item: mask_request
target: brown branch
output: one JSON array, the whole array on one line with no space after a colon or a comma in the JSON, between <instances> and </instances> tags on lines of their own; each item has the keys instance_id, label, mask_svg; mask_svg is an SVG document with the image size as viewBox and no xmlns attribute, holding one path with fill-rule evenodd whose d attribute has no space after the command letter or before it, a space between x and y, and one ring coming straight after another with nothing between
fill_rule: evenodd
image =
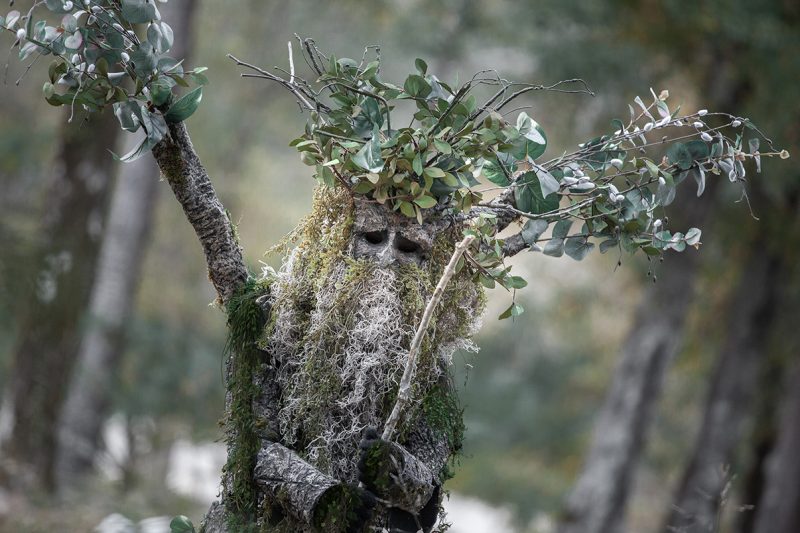
<instances>
[{"instance_id":1,"label":"brown branch","mask_svg":"<svg viewBox=\"0 0 800 533\"><path fill-rule=\"evenodd\" d=\"M242 252L235 236L234 229L223 206L214 189L209 176L194 149L190 138L183 123L169 124L170 135L153 147L152 151L160 169L168 182L198 237L205 253L209 277L222 303L226 302L247 279L248 275L242 256Z\"/></svg>"}]
</instances>

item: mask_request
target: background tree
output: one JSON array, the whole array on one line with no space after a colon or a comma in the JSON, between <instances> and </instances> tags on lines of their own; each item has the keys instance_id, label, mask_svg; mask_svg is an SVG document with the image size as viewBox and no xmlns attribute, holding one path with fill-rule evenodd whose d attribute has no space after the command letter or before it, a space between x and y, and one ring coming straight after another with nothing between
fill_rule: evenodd
<instances>
[{"instance_id":1,"label":"background tree","mask_svg":"<svg viewBox=\"0 0 800 533\"><path fill-rule=\"evenodd\" d=\"M89 325L83 335L77 366L61 418L58 454L58 474L62 488L75 483L75 477L85 473L92 465L98 451L102 425L109 414L124 344L141 268L147 248L158 189L158 167L149 159L142 159L129 165L123 166L112 196L108 218L108 227L105 232L99 258L99 263L89 308ZM162 17L171 23L176 38L171 50L176 56L187 58L192 34L192 23L196 7L194 0L174 0L162 8ZM129 141L126 152L136 147Z\"/></svg>"}]
</instances>

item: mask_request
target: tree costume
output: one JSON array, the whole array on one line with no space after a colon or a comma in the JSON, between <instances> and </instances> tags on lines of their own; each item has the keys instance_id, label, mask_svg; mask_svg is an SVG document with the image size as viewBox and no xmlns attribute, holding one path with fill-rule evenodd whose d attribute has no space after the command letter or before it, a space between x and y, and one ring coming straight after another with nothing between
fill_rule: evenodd
<instances>
[{"instance_id":1,"label":"tree costume","mask_svg":"<svg viewBox=\"0 0 800 533\"><path fill-rule=\"evenodd\" d=\"M382 427L392 407L415 327L453 249L453 242L462 229L454 218L433 216L422 225L377 203L351 197L341 190L319 189L312 212L295 235L299 241L278 273L267 269L242 297L234 298L230 316L232 335L241 330L236 321L252 324L259 333L252 346L239 346L240 341L232 338L232 350L253 352L252 383L237 383L237 357L230 358L228 412L247 410L236 395L248 396L252 420L227 428L234 449L248 431L256 449L252 493L257 523L266 531L431 531L441 510L442 482L449 477L449 462L460 448L463 424L447 369L455 349L473 349L469 336L478 327L484 302L483 292L465 271L450 282L423 343L414 388L415 403L403 419L394 442L381 441L374 428ZM249 470L234 459L248 457L233 450L226 470L225 485L232 498L239 473ZM225 530L212 509L205 531Z\"/></svg>"}]
</instances>

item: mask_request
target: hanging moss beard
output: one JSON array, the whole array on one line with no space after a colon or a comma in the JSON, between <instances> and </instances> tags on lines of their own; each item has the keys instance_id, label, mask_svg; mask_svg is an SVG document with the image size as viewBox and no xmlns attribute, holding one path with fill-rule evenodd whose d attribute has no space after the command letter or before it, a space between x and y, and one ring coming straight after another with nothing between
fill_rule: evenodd
<instances>
[{"instance_id":1,"label":"hanging moss beard","mask_svg":"<svg viewBox=\"0 0 800 533\"><path fill-rule=\"evenodd\" d=\"M345 483L358 483L359 444L367 427L382 428L394 404L413 335L443 269L452 253L455 229L438 234L427 262L381 266L371 257L353 258L353 205L341 195L318 191L312 215L303 224L299 243L278 273L271 273L269 300L271 315L259 344L274 361L274 379L281 393L276 412L280 441L324 474ZM441 382L448 379L447 368L456 349L475 350L469 336L478 328L484 301L483 291L464 273L451 280L429 326L421 348L413 388L413 405L402 421L393 440L402 444L406 433L425 409L425 398L441 397ZM460 447L461 413L453 396L447 396L453 412L441 417L439 431L450 432L451 450Z\"/></svg>"}]
</instances>

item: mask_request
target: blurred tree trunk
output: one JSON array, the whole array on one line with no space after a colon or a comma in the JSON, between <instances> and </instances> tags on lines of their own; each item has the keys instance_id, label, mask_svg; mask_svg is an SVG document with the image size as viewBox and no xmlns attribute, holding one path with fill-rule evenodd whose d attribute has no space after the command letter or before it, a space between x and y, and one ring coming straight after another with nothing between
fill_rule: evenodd
<instances>
[{"instance_id":1,"label":"blurred tree trunk","mask_svg":"<svg viewBox=\"0 0 800 533\"><path fill-rule=\"evenodd\" d=\"M123 166L111 201L107 228L100 253L97 276L92 292L89 311L90 319L81 342L78 360L60 423L57 474L57 480L60 490L73 485L90 470L100 444L102 424L109 415L117 371L125 348L125 335L134 302L146 249L157 196L160 172L154 160L148 156ZM173 0L160 7L163 19L174 29L175 41L169 55L180 58L188 58L192 34L191 28L197 4L196 0Z\"/></svg>"},{"instance_id":2,"label":"blurred tree trunk","mask_svg":"<svg viewBox=\"0 0 800 533\"><path fill-rule=\"evenodd\" d=\"M743 272L732 304L727 329L728 334L718 358L693 454L687 466L666 525L688 533L714 531L718 529L718 517L727 499L731 477L727 469L735 462L735 452L741 436L743 423L749 416L760 364L764 356L765 340L771 331L781 287L781 258L763 249L758 241L751 246L749 261Z\"/></svg>"},{"instance_id":3,"label":"blurred tree trunk","mask_svg":"<svg viewBox=\"0 0 800 533\"><path fill-rule=\"evenodd\" d=\"M655 283L645 290L634 324L621 350L621 356L604 403L597 417L588 456L578 480L568 497L564 514L557 530L561 533L612 533L618 530L621 524L632 476L641 452L643 441L667 366L680 348L686 316L693 297L693 288L700 257L692 249L684 253L671 255L668 259L669 263ZM704 226L709 218L709 198L704 199L705 206L684 197L676 201L676 205L686 206L681 220L690 220L692 225Z\"/></svg>"},{"instance_id":4,"label":"blurred tree trunk","mask_svg":"<svg viewBox=\"0 0 800 533\"><path fill-rule=\"evenodd\" d=\"M579 477L566 500L562 518L557 529L559 533L613 533L619 531L623 523L632 477L642 451L645 435L652 419L652 412L659 396L665 372L675 355L681 347L686 317L693 300L693 289L699 266L699 256L689 249L688 253L670 255L669 263L656 283L645 290L631 330L622 347L620 357L608 392L597 417L587 457ZM740 77L731 58L724 56L718 49L710 51L709 56L714 58L715 68L703 81L705 100L710 107L723 111L735 108L747 86L747 80ZM691 187L683 188L671 211L670 225L678 228L705 227L710 220L718 179L710 179L702 201L691 201Z\"/></svg>"},{"instance_id":5,"label":"blurred tree trunk","mask_svg":"<svg viewBox=\"0 0 800 533\"><path fill-rule=\"evenodd\" d=\"M120 126L111 112L89 116L85 121L77 120L63 125L59 155L42 225L28 297L19 303L18 337L12 350L12 375L10 397L13 424L8 446L7 466L11 476L25 488L53 489L57 423L80 340L83 319L95 273L96 261L104 228L107 202L116 165L108 150L114 148Z\"/></svg>"},{"instance_id":6,"label":"blurred tree trunk","mask_svg":"<svg viewBox=\"0 0 800 533\"><path fill-rule=\"evenodd\" d=\"M781 406L778 435L775 447L767 460L765 476L765 488L762 497L755 507L755 533L797 533L800 529L800 455L798 451L800 447L800 362L795 361L794 369L787 377L785 388L785 396Z\"/></svg>"},{"instance_id":7,"label":"blurred tree trunk","mask_svg":"<svg viewBox=\"0 0 800 533\"><path fill-rule=\"evenodd\" d=\"M694 450L677 491L666 525L688 533L718 530L719 514L729 498L731 475L727 469L736 462L736 450L742 436L743 423L754 415L754 406L758 405L756 393L758 384L768 388L760 394L767 396L760 404L769 404L774 384L760 382L759 378L775 366L769 355L769 339L776 330L784 300L794 255L789 236L799 230L797 216L797 194L791 194L785 206L769 202L758 186L751 190L759 212L765 213L765 218L757 223L761 227L782 229L777 243L766 244L761 229L751 238L748 248L749 257L731 304L726 329L727 334L718 357ZM774 234L767 229L768 236Z\"/></svg>"}]
</instances>

